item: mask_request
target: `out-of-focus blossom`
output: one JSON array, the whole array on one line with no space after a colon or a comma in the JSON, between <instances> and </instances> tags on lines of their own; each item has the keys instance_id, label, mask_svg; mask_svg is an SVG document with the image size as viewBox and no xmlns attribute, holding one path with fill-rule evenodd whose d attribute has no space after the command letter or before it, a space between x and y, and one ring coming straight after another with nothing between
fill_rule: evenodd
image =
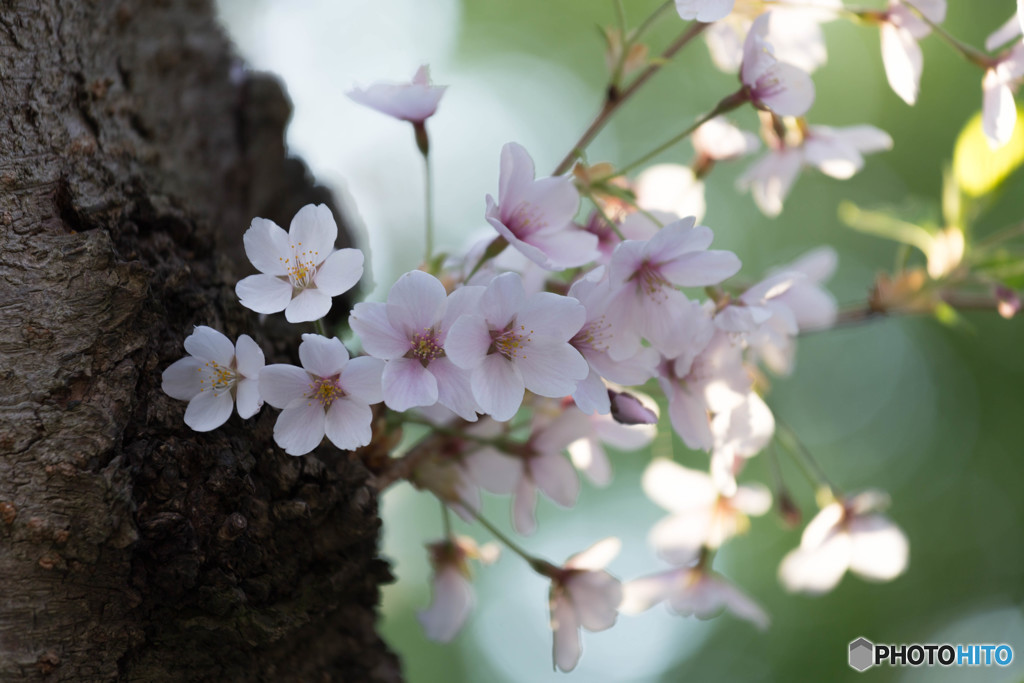
<instances>
[{"instance_id":1,"label":"out-of-focus blossom","mask_svg":"<svg viewBox=\"0 0 1024 683\"><path fill-rule=\"evenodd\" d=\"M907 5L912 5L933 23L940 24L944 21L946 12L946 0L890 0L889 7L881 21L881 45L883 62L889 84L899 97L911 105L915 104L919 91L923 62L922 52L917 42L931 33L931 27Z\"/></svg>"},{"instance_id":2,"label":"out-of-focus blossom","mask_svg":"<svg viewBox=\"0 0 1024 683\"><path fill-rule=\"evenodd\" d=\"M619 610L625 614L637 614L664 600L672 611L682 616L692 616L705 620L718 616L724 609L764 630L769 624L769 618L760 606L718 573L698 567L681 567L630 581L623 585L623 601Z\"/></svg>"},{"instance_id":3,"label":"out-of-focus blossom","mask_svg":"<svg viewBox=\"0 0 1024 683\"><path fill-rule=\"evenodd\" d=\"M997 58L994 64L987 69L982 81L983 99L983 128L990 147L996 149L1008 143L1012 136L1017 120L1017 109L1013 94L1024 75L1024 42L1019 41Z\"/></svg>"},{"instance_id":4,"label":"out-of-focus blossom","mask_svg":"<svg viewBox=\"0 0 1024 683\"><path fill-rule=\"evenodd\" d=\"M905 534L893 522L877 512L888 504L888 497L882 492L869 490L847 499L834 502L824 507L804 530L799 547L786 555L779 568L779 578L788 591L815 594L826 593L834 588L848 570L866 579L877 581L889 581L902 574L908 565L909 547Z\"/></svg>"},{"instance_id":5,"label":"out-of-focus blossom","mask_svg":"<svg viewBox=\"0 0 1024 683\"><path fill-rule=\"evenodd\" d=\"M693 216L697 222L703 220L706 210L704 183L698 179L691 168L682 165L665 163L648 167L637 177L634 188L638 206L644 210L666 212L678 217Z\"/></svg>"},{"instance_id":6,"label":"out-of-focus blossom","mask_svg":"<svg viewBox=\"0 0 1024 683\"><path fill-rule=\"evenodd\" d=\"M351 359L341 340L305 333L298 350L302 368L284 364L266 366L260 374L260 392L268 404L282 410L274 427L274 441L290 455L303 455L313 450L325 436L339 449L352 450L370 443L372 435L372 412L370 405L381 402L381 376L384 361L366 356Z\"/></svg>"},{"instance_id":7,"label":"out-of-focus blossom","mask_svg":"<svg viewBox=\"0 0 1024 683\"><path fill-rule=\"evenodd\" d=\"M747 530L750 516L761 516L771 508L771 493L761 484L738 486L731 495L724 495L708 474L683 467L669 460L657 459L646 468L642 481L643 489L647 496L673 514L658 522L651 530L649 541L663 559L674 565L687 565L697 560L702 548L717 549L728 539Z\"/></svg>"},{"instance_id":8,"label":"out-of-focus blossom","mask_svg":"<svg viewBox=\"0 0 1024 683\"><path fill-rule=\"evenodd\" d=\"M706 23L714 22L724 18L732 11L735 0L675 0L676 9L682 19L687 20L694 20Z\"/></svg>"},{"instance_id":9,"label":"out-of-focus blossom","mask_svg":"<svg viewBox=\"0 0 1024 683\"><path fill-rule=\"evenodd\" d=\"M622 584L604 569L619 552L622 543L616 538L607 538L595 544L586 550L569 558L562 568L552 568L552 584L549 595L550 622L553 633L553 653L555 667L567 673L576 667L582 652L581 627L593 632L605 630L613 626L617 618L619 605L622 599Z\"/></svg>"},{"instance_id":10,"label":"out-of-focus blossom","mask_svg":"<svg viewBox=\"0 0 1024 683\"><path fill-rule=\"evenodd\" d=\"M740 69L740 77L754 105L771 111L781 116L803 116L814 102L815 92L813 81L806 72L791 64L780 62L775 56L772 46L766 39L771 13L766 13L757 18L752 25L744 44L743 59Z\"/></svg>"},{"instance_id":11,"label":"out-of-focus blossom","mask_svg":"<svg viewBox=\"0 0 1024 683\"><path fill-rule=\"evenodd\" d=\"M752 154L760 147L760 142L755 134L739 129L721 116L710 120L698 128L693 134L692 142L699 159L705 159L713 161L721 161L735 159Z\"/></svg>"},{"instance_id":12,"label":"out-of-focus blossom","mask_svg":"<svg viewBox=\"0 0 1024 683\"><path fill-rule=\"evenodd\" d=\"M174 399L189 401L184 417L185 423L195 431L204 432L213 430L226 422L235 406L240 417L249 418L258 412L263 402L259 390L258 380L265 363L264 353L252 338L244 334L239 336L236 344L232 344L228 338L218 331L206 326L197 326L185 340L184 345L189 356L172 363L162 374L162 390Z\"/></svg>"},{"instance_id":13,"label":"out-of-focus blossom","mask_svg":"<svg viewBox=\"0 0 1024 683\"><path fill-rule=\"evenodd\" d=\"M417 615L427 637L438 642L450 642L461 628L473 607L474 599L468 560L474 559L488 565L497 559L499 548L493 544L487 544L481 547L470 537L458 536L427 545L434 574L432 585L433 598L430 606Z\"/></svg>"},{"instance_id":14,"label":"out-of-focus blossom","mask_svg":"<svg viewBox=\"0 0 1024 683\"><path fill-rule=\"evenodd\" d=\"M337 227L330 209L325 204L304 206L295 216L287 232L270 220L255 217L243 237L246 254L260 274L248 276L237 283L235 290L243 306L259 313L268 314L283 311L288 322L294 323L318 320L329 312L333 298L351 289L362 277L364 256L358 249L334 249Z\"/></svg>"},{"instance_id":15,"label":"out-of-focus blossom","mask_svg":"<svg viewBox=\"0 0 1024 683\"><path fill-rule=\"evenodd\" d=\"M444 346L450 328L457 318L465 313L475 312L485 288L472 286L463 287L448 295L442 283L434 277L422 271L411 271L401 276L389 292L387 303L365 302L356 305L349 319L351 327L359 336L368 355L386 360L382 378L384 403L393 410L403 412L413 407L431 406L438 402L452 410L467 421L475 421L477 405L471 390L468 371L457 366L445 355Z\"/></svg>"},{"instance_id":16,"label":"out-of-focus blossom","mask_svg":"<svg viewBox=\"0 0 1024 683\"><path fill-rule=\"evenodd\" d=\"M1021 300L1019 294L1013 290L999 284L995 289L995 295L998 303L997 310L1000 316L1006 319L1011 319L1021 310Z\"/></svg>"},{"instance_id":17,"label":"out-of-focus blossom","mask_svg":"<svg viewBox=\"0 0 1024 683\"><path fill-rule=\"evenodd\" d=\"M784 201L797 177L803 164L803 156L800 150L781 145L770 150L748 168L744 172L737 180L737 189L744 190L750 189L756 205L766 216L775 217L781 213Z\"/></svg>"},{"instance_id":18,"label":"out-of-focus blossom","mask_svg":"<svg viewBox=\"0 0 1024 683\"><path fill-rule=\"evenodd\" d=\"M440 100L448 86L434 86L430 85L429 68L426 64L418 69L411 82L402 84L376 83L365 89L356 88L347 93L348 97L356 102L398 119L417 124L421 124L435 113Z\"/></svg>"},{"instance_id":19,"label":"out-of-focus blossom","mask_svg":"<svg viewBox=\"0 0 1024 683\"><path fill-rule=\"evenodd\" d=\"M479 313L461 315L450 328L443 349L455 365L471 371L470 382L474 397L483 411L501 422L513 418L523 400L524 388L542 396L561 397L572 393L589 372L587 361L568 343L584 324L586 311L577 300L543 291L527 298L519 274L506 273L497 277L487 286L479 301Z\"/></svg>"},{"instance_id":20,"label":"out-of-focus blossom","mask_svg":"<svg viewBox=\"0 0 1024 683\"><path fill-rule=\"evenodd\" d=\"M573 221L579 206L579 196L571 178L567 176L552 177L536 180L533 161L523 147L515 143L508 143L502 148L498 201L487 195L486 219L505 240L529 258L548 270L558 270L580 266L593 260L597 255L597 240L594 235L576 226Z\"/></svg>"},{"instance_id":21,"label":"out-of-focus blossom","mask_svg":"<svg viewBox=\"0 0 1024 683\"><path fill-rule=\"evenodd\" d=\"M568 450L573 464L597 486L606 486L610 483L612 474L610 462L605 449L606 445L619 450L634 451L645 447L651 443L657 434L657 414L647 407L642 407L641 411L653 415L653 423L636 422L632 424L624 424L609 415L596 414L589 417L591 432L568 445ZM639 404L639 400L631 395L621 393L617 396L626 396ZM646 414L643 419L649 419Z\"/></svg>"}]
</instances>

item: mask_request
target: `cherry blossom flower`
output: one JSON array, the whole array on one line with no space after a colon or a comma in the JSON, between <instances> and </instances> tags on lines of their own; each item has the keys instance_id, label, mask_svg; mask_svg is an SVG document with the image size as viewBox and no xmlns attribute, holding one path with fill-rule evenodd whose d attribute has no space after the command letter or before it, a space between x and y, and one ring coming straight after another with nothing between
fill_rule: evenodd
<instances>
[{"instance_id":1,"label":"cherry blossom flower","mask_svg":"<svg viewBox=\"0 0 1024 683\"><path fill-rule=\"evenodd\" d=\"M997 58L994 64L987 69L982 81L983 99L983 128L990 147L996 149L1008 143L1012 136L1017 120L1017 109L1013 94L1024 74L1024 42L1019 41Z\"/></svg>"},{"instance_id":2,"label":"cherry blossom flower","mask_svg":"<svg viewBox=\"0 0 1024 683\"><path fill-rule=\"evenodd\" d=\"M552 583L549 595L550 622L553 633L553 653L555 666L564 673L575 669L582 652L581 627L593 632L605 630L614 625L622 597L622 584L604 569L619 552L621 545L619 539L612 537L598 542L586 550L569 558L562 568L550 567Z\"/></svg>"},{"instance_id":3,"label":"cherry blossom flower","mask_svg":"<svg viewBox=\"0 0 1024 683\"><path fill-rule=\"evenodd\" d=\"M764 13L754 21L744 43L743 58L740 68L740 76L750 99L756 107L769 110L781 116L803 116L814 102L815 92L813 81L806 72L791 64L778 61L771 44L766 39L771 13Z\"/></svg>"},{"instance_id":4,"label":"cherry blossom flower","mask_svg":"<svg viewBox=\"0 0 1024 683\"><path fill-rule=\"evenodd\" d=\"M673 220L686 216L693 216L696 221L703 220L706 210L704 183L698 179L690 167L667 163L650 166L637 177L634 187L638 206L645 210L666 212L674 216Z\"/></svg>"},{"instance_id":5,"label":"cherry blossom flower","mask_svg":"<svg viewBox=\"0 0 1024 683\"><path fill-rule=\"evenodd\" d=\"M597 414L589 416L590 432L568 445L568 450L572 462L578 470L584 473L591 482L598 486L606 486L611 482L612 472L605 445L624 451L636 451L649 445L657 435L657 413L646 407L640 409L654 418L652 423L643 423L623 424L610 415ZM622 400L640 402L637 398L625 393L617 395L630 398ZM655 410L658 406L648 397ZM650 419L649 415L644 415L642 419Z\"/></svg>"},{"instance_id":6,"label":"cherry blossom flower","mask_svg":"<svg viewBox=\"0 0 1024 683\"><path fill-rule=\"evenodd\" d=\"M357 88L347 93L348 97L354 101L400 120L421 124L435 113L440 100L448 86L430 86L429 68L426 64L418 69L411 82L402 84L376 83L364 90Z\"/></svg>"},{"instance_id":7,"label":"cherry blossom flower","mask_svg":"<svg viewBox=\"0 0 1024 683\"><path fill-rule=\"evenodd\" d=\"M919 91L923 62L919 41L931 33L931 27L914 12L908 5L915 7L933 23L938 24L944 22L946 11L946 0L890 0L889 6L881 21L881 45L883 62L889 84L897 95L909 105L915 104Z\"/></svg>"},{"instance_id":8,"label":"cherry blossom flower","mask_svg":"<svg viewBox=\"0 0 1024 683\"><path fill-rule=\"evenodd\" d=\"M848 570L866 579L876 581L890 581L904 572L908 564L909 546L906 536L892 521L877 512L888 504L888 497L880 491L869 490L852 497L831 503L820 510L804 530L799 547L786 555L779 568L779 578L788 591L821 594L832 590Z\"/></svg>"},{"instance_id":9,"label":"cherry blossom flower","mask_svg":"<svg viewBox=\"0 0 1024 683\"><path fill-rule=\"evenodd\" d=\"M479 301L480 314L463 314L450 327L444 346L447 355L455 365L471 371L470 383L474 397L483 411L501 422L513 418L522 402L525 388L541 396L561 397L572 393L589 372L587 361L567 342L582 328L586 313L582 305L574 299L542 291L527 298L519 274L505 273L495 278L487 287Z\"/></svg>"},{"instance_id":10,"label":"cherry blossom flower","mask_svg":"<svg viewBox=\"0 0 1024 683\"><path fill-rule=\"evenodd\" d=\"M258 412L263 403L259 390L258 379L265 362L263 352L252 338L244 334L239 336L236 344L232 344L228 338L218 331L206 326L197 326L185 340L184 345L189 356L172 363L162 374L162 390L174 399L189 401L184 417L185 423L195 431L204 432L213 430L226 422L235 405L240 418L250 418Z\"/></svg>"},{"instance_id":11,"label":"cherry blossom flower","mask_svg":"<svg viewBox=\"0 0 1024 683\"><path fill-rule=\"evenodd\" d=\"M468 560L474 559L488 565L497 559L499 548L493 544L487 544L481 547L470 537L458 536L427 545L434 576L432 584L433 599L429 608L419 612L417 616L428 638L437 642L450 642L461 628L473 607L474 600Z\"/></svg>"},{"instance_id":12,"label":"cherry blossom flower","mask_svg":"<svg viewBox=\"0 0 1024 683\"><path fill-rule=\"evenodd\" d=\"M732 11L735 0L675 0L676 9L682 19L687 20L694 20L706 23L714 22L724 18Z\"/></svg>"},{"instance_id":13,"label":"cherry blossom flower","mask_svg":"<svg viewBox=\"0 0 1024 683\"><path fill-rule=\"evenodd\" d=\"M381 402L381 376L384 361L369 357L350 358L347 350L339 339L304 333L298 352L303 368L285 364L268 365L260 374L260 391L266 401L282 411L275 425L274 436L276 443L290 455L304 455L319 445L325 435L338 449L351 450L369 444L371 437L372 410L369 405Z\"/></svg>"},{"instance_id":14,"label":"cherry blossom flower","mask_svg":"<svg viewBox=\"0 0 1024 683\"><path fill-rule=\"evenodd\" d=\"M763 630L769 626L769 617L760 606L718 573L698 566L694 567L681 567L626 582L623 586L623 601L619 610L625 614L638 614L663 601L667 602L669 609L682 616L694 616L702 620L714 618L725 609Z\"/></svg>"},{"instance_id":15,"label":"cherry blossom flower","mask_svg":"<svg viewBox=\"0 0 1024 683\"><path fill-rule=\"evenodd\" d=\"M674 565L687 565L697 560L702 548L717 549L728 539L746 530L749 525L748 516L761 516L771 508L771 493L761 484L740 486L730 495L723 495L709 474L683 467L667 459L656 459L646 469L642 479L643 490L649 498L672 513L653 526L648 540L663 559Z\"/></svg>"},{"instance_id":16,"label":"cherry blossom flower","mask_svg":"<svg viewBox=\"0 0 1024 683\"><path fill-rule=\"evenodd\" d=\"M754 153L760 146L760 142L754 134L740 129L722 117L717 117L700 126L694 133L692 137L693 146L698 156L698 165L707 161L721 161L739 158Z\"/></svg>"},{"instance_id":17,"label":"cherry blossom flower","mask_svg":"<svg viewBox=\"0 0 1024 683\"><path fill-rule=\"evenodd\" d=\"M533 161L523 147L515 143L508 143L502 148L498 201L488 194L486 218L504 239L534 262L549 270L560 270L585 264L596 258L597 238L593 235L572 223L579 206L579 196L570 177L565 176L536 179Z\"/></svg>"},{"instance_id":18,"label":"cherry blossom flower","mask_svg":"<svg viewBox=\"0 0 1024 683\"><path fill-rule=\"evenodd\" d=\"M330 309L333 297L348 291L360 280L363 270L363 253L357 249L333 250L338 228L327 205L311 205L304 206L293 218L287 233L272 221L256 217L243 237L246 254L260 274L249 276L238 282L235 290L243 306L259 313L268 314L284 311L286 319L292 323L313 321L324 317Z\"/></svg>"},{"instance_id":19,"label":"cherry blossom flower","mask_svg":"<svg viewBox=\"0 0 1024 683\"><path fill-rule=\"evenodd\" d=\"M727 251L707 251L714 234L705 226L695 226L695 219L690 217L665 226L649 240L626 240L617 247L609 267L610 297L605 318L616 334L608 340L608 354L615 361L635 355L643 337L664 354L673 357L681 353L688 343L685 335L680 335L678 328L689 324L691 318L699 314L676 286L696 287L717 284L739 271L740 263L735 254Z\"/></svg>"},{"instance_id":20,"label":"cherry blossom flower","mask_svg":"<svg viewBox=\"0 0 1024 683\"><path fill-rule=\"evenodd\" d=\"M350 326L359 336L368 355L386 360L382 378L384 403L393 410L403 412L413 407L430 406L438 402L452 410L467 421L475 421L477 405L473 398L468 371L457 366L445 355L444 346L450 327L462 313L476 311L485 287L463 287L448 295L442 283L434 277L422 271L410 271L401 276L391 289L386 303L364 302L356 305L350 317Z\"/></svg>"}]
</instances>

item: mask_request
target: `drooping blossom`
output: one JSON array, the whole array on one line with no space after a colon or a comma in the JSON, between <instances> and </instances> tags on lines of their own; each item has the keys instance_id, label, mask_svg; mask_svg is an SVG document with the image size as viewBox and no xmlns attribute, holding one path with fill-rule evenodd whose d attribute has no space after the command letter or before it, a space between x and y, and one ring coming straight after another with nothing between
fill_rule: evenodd
<instances>
[{"instance_id":1,"label":"drooping blossom","mask_svg":"<svg viewBox=\"0 0 1024 683\"><path fill-rule=\"evenodd\" d=\"M188 356L173 363L162 373L162 390L174 399L189 401L184 417L185 423L195 431L204 432L215 429L226 422L235 406L240 417L249 418L258 412L263 402L259 392L258 379L265 362L264 354L252 338L244 334L240 335L235 345L219 331L206 326L197 326L184 342Z\"/></svg>"},{"instance_id":2,"label":"drooping blossom","mask_svg":"<svg viewBox=\"0 0 1024 683\"><path fill-rule=\"evenodd\" d=\"M907 5L912 5L933 23L940 24L944 21L946 12L946 0L890 0L888 10L882 14L880 25L882 58L888 82L896 94L908 104L914 105L918 96L923 65L923 56L918 42L931 33L931 27Z\"/></svg>"},{"instance_id":3,"label":"drooping blossom","mask_svg":"<svg viewBox=\"0 0 1024 683\"><path fill-rule=\"evenodd\" d=\"M437 642L450 642L461 628L473 607L474 600L469 563L470 559L478 560L484 564L493 563L497 558L499 548L493 544L479 545L471 538L464 536L456 536L426 545L434 573L432 584L432 602L428 608L419 612L417 616L428 638Z\"/></svg>"},{"instance_id":4,"label":"drooping blossom","mask_svg":"<svg viewBox=\"0 0 1024 683\"><path fill-rule=\"evenodd\" d=\"M704 183L698 179L691 168L677 164L664 163L651 166L644 170L636 179L634 187L638 206L644 210L665 212L675 216L674 220L686 216L693 216L697 222L702 220L706 211Z\"/></svg>"},{"instance_id":5,"label":"drooping blossom","mask_svg":"<svg viewBox=\"0 0 1024 683\"><path fill-rule=\"evenodd\" d=\"M371 443L372 404L381 402L381 376L384 361L366 356L351 359L341 340L305 333L298 350L302 368L285 364L266 366L260 374L260 392L269 404L282 410L274 429L274 441L290 455L303 455L313 450L325 436L339 449L352 450Z\"/></svg>"},{"instance_id":6,"label":"drooping blossom","mask_svg":"<svg viewBox=\"0 0 1024 683\"><path fill-rule=\"evenodd\" d=\"M772 46L766 38L772 13L764 13L754 21L744 43L743 58L740 68L740 77L749 98L756 107L769 110L780 116L803 116L813 104L815 94L814 84L807 73L794 65L779 61L776 57Z\"/></svg>"},{"instance_id":7,"label":"drooping blossom","mask_svg":"<svg viewBox=\"0 0 1024 683\"><path fill-rule=\"evenodd\" d=\"M641 419L652 421L624 424L617 420L610 414L596 414L588 416L591 432L567 445L571 460L578 470L584 473L591 482L598 486L606 486L611 482L612 472L605 446L624 451L636 451L649 445L657 435L657 413L643 405L637 412L645 413ZM617 396L626 397L617 402L623 404L639 403L639 399L629 394L621 393ZM656 405L651 398L652 408L657 409ZM631 404L629 410L634 409Z\"/></svg>"},{"instance_id":8,"label":"drooping blossom","mask_svg":"<svg viewBox=\"0 0 1024 683\"><path fill-rule=\"evenodd\" d=\"M649 540L660 556L671 564L680 566L687 565L697 560L703 548L715 550L730 538L745 531L749 525L749 516L761 516L770 509L772 498L767 488L759 484L738 486L731 495L724 495L707 473L685 468L667 459L657 459L646 468L642 482L644 493L656 503L672 513L658 522L651 530Z\"/></svg>"},{"instance_id":9,"label":"drooping blossom","mask_svg":"<svg viewBox=\"0 0 1024 683\"><path fill-rule=\"evenodd\" d=\"M612 537L600 541L582 552L570 557L561 568L550 567L551 588L549 593L550 623L553 633L553 654L555 667L565 673L575 668L582 653L581 627L593 632L605 630L614 625L622 597L622 584L604 569L619 552L621 545L619 539Z\"/></svg>"},{"instance_id":10,"label":"drooping blossom","mask_svg":"<svg viewBox=\"0 0 1024 683\"><path fill-rule=\"evenodd\" d=\"M609 267L610 290L606 319L615 333L608 341L608 354L614 360L626 359L636 354L642 336L663 354L673 357L683 352L688 343L685 337L678 334L678 327L697 314L688 300L676 287L700 287L717 284L736 273L740 267L739 260L733 252L708 250L714 235L709 227L696 225L693 216L665 226L648 240L626 240L617 247Z\"/></svg>"},{"instance_id":11,"label":"drooping blossom","mask_svg":"<svg viewBox=\"0 0 1024 683\"><path fill-rule=\"evenodd\" d=\"M997 149L1010 142L1017 120L1017 108L1014 96L1015 91L1024 75L1024 42L1018 40L1014 45L998 57L993 65L986 70L982 83L983 97L983 127L988 143L992 149Z\"/></svg>"},{"instance_id":12,"label":"drooping blossom","mask_svg":"<svg viewBox=\"0 0 1024 683\"><path fill-rule=\"evenodd\" d=\"M523 147L515 143L508 143L502 148L498 199L496 203L491 194L487 196L486 219L505 240L533 261L551 271L584 265L596 257L597 240L594 235L576 226L573 220L579 207L579 195L569 176L548 177L536 181L533 161Z\"/></svg>"},{"instance_id":13,"label":"drooping blossom","mask_svg":"<svg viewBox=\"0 0 1024 683\"><path fill-rule=\"evenodd\" d=\"M769 626L769 617L759 605L718 573L699 566L678 568L626 582L623 586L623 601L619 611L625 614L637 614L664 600L671 611L682 616L693 616L702 620L714 618L725 609L763 630Z\"/></svg>"},{"instance_id":14,"label":"drooping blossom","mask_svg":"<svg viewBox=\"0 0 1024 683\"><path fill-rule=\"evenodd\" d=\"M429 68L426 64L418 69L411 82L402 84L376 83L365 89L356 88L347 93L348 97L358 103L400 120L421 124L435 113L440 100L447 87L430 85Z\"/></svg>"},{"instance_id":15,"label":"drooping blossom","mask_svg":"<svg viewBox=\"0 0 1024 683\"><path fill-rule=\"evenodd\" d=\"M547 292L540 292L527 297L519 275L515 273L505 273L495 278L486 288L479 301L479 313L461 315L450 328L443 348L454 365L470 371L470 383L474 397L483 411L501 422L511 419L521 405L525 388L541 396L560 397L571 394L590 371L587 362L568 342L582 327L586 314L582 305L574 299Z\"/></svg>"},{"instance_id":16,"label":"drooping blossom","mask_svg":"<svg viewBox=\"0 0 1024 683\"><path fill-rule=\"evenodd\" d=\"M866 579L874 581L890 581L904 572L908 564L909 545L904 532L890 520L877 512L888 504L888 497L880 491L868 490L855 496L831 503L822 508L804 530L799 547L786 555L779 568L779 578L788 591L821 594L832 590L848 570Z\"/></svg>"},{"instance_id":17,"label":"drooping blossom","mask_svg":"<svg viewBox=\"0 0 1024 683\"><path fill-rule=\"evenodd\" d=\"M448 295L442 283L430 274L418 270L404 273L391 288L386 303L364 302L355 306L349 320L352 328L359 336L368 355L386 360L382 378L384 403L393 410L403 412L411 408L430 406L439 402L467 421L475 421L477 405L470 386L468 371L457 366L445 355L444 346L450 327L460 315L477 310L484 287L470 286L461 288Z\"/></svg>"},{"instance_id":18,"label":"drooping blossom","mask_svg":"<svg viewBox=\"0 0 1024 683\"><path fill-rule=\"evenodd\" d=\"M269 219L255 218L243 238L246 254L260 274L248 276L237 283L235 290L243 306L259 313L268 314L283 311L288 322L294 323L318 320L326 315L331 308L332 298L349 290L359 281L363 272L363 255L360 250L349 248L334 250L338 227L327 205L310 205L302 208L292 219L288 233Z\"/></svg>"}]
</instances>

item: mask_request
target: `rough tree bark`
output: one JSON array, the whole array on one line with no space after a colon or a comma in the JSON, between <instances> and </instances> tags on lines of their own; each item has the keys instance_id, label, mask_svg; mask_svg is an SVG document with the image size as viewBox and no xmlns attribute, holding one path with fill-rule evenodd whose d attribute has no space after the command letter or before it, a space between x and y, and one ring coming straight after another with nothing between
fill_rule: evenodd
<instances>
[{"instance_id":1,"label":"rough tree bark","mask_svg":"<svg viewBox=\"0 0 1024 683\"><path fill-rule=\"evenodd\" d=\"M161 371L183 354L182 341L195 324L208 324L232 336L252 330L271 360L284 360L297 343L295 330L273 332L237 304L232 285L248 268L240 253L241 235L253 215L285 223L306 202L331 202L327 192L313 184L301 162L286 158L282 137L290 106L274 80L242 73L214 19L209 0L0 0L0 577L0 680L92 681L231 680L399 680L399 664L374 631L379 584L391 578L386 564L376 557L380 518L360 456L325 452L292 459L273 445L269 410L245 424L236 416L215 433L195 434L182 423L183 406L160 392Z\"/></svg>"}]
</instances>

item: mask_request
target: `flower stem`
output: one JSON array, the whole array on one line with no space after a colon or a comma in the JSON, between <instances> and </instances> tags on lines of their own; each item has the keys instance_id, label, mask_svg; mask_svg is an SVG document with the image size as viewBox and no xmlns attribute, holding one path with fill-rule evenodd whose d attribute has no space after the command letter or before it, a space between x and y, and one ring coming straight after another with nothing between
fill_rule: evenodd
<instances>
[{"instance_id":1,"label":"flower stem","mask_svg":"<svg viewBox=\"0 0 1024 683\"><path fill-rule=\"evenodd\" d=\"M421 153L424 164L425 242L425 262L428 268L432 267L434 239L433 208L432 196L433 192L432 173L429 151L429 137L427 133L425 123L413 123L416 138L417 146Z\"/></svg>"},{"instance_id":2,"label":"flower stem","mask_svg":"<svg viewBox=\"0 0 1024 683\"><path fill-rule=\"evenodd\" d=\"M314 321L314 325L316 333L326 338L327 334L323 320L324 319L318 319Z\"/></svg>"},{"instance_id":3,"label":"flower stem","mask_svg":"<svg viewBox=\"0 0 1024 683\"><path fill-rule=\"evenodd\" d=\"M451 515L449 507L443 501L439 500L442 510L442 514L444 533L445 538L451 540L453 539L452 525L451 520Z\"/></svg>"},{"instance_id":4,"label":"flower stem","mask_svg":"<svg viewBox=\"0 0 1024 683\"><path fill-rule=\"evenodd\" d=\"M912 3L908 2L903 4L927 25L965 59L969 62L985 69L993 67L998 61L975 48L962 42L937 23L933 22L928 16Z\"/></svg>"},{"instance_id":5,"label":"flower stem","mask_svg":"<svg viewBox=\"0 0 1024 683\"><path fill-rule=\"evenodd\" d=\"M710 25L693 21L680 36L662 52L660 56L638 76L625 89L620 91L612 83L608 89L605 100L600 110L590 125L554 170L552 175L560 175L568 171L590 143L605 126L620 106L633 96L638 89L652 77L677 53ZM663 8L670 3L656 9L654 14L660 14Z\"/></svg>"},{"instance_id":6,"label":"flower stem","mask_svg":"<svg viewBox=\"0 0 1024 683\"><path fill-rule=\"evenodd\" d=\"M834 495L835 488L830 482L823 469L803 443L799 439L793 429L783 422L776 415L776 430L775 439L790 455L817 492L821 493L823 489Z\"/></svg>"},{"instance_id":7,"label":"flower stem","mask_svg":"<svg viewBox=\"0 0 1024 683\"><path fill-rule=\"evenodd\" d=\"M529 564L532 569L543 576L550 576L558 569L553 565L546 561L531 555L525 550L497 528L478 512L470 506L463 503L463 507L483 526L498 540Z\"/></svg>"}]
</instances>

